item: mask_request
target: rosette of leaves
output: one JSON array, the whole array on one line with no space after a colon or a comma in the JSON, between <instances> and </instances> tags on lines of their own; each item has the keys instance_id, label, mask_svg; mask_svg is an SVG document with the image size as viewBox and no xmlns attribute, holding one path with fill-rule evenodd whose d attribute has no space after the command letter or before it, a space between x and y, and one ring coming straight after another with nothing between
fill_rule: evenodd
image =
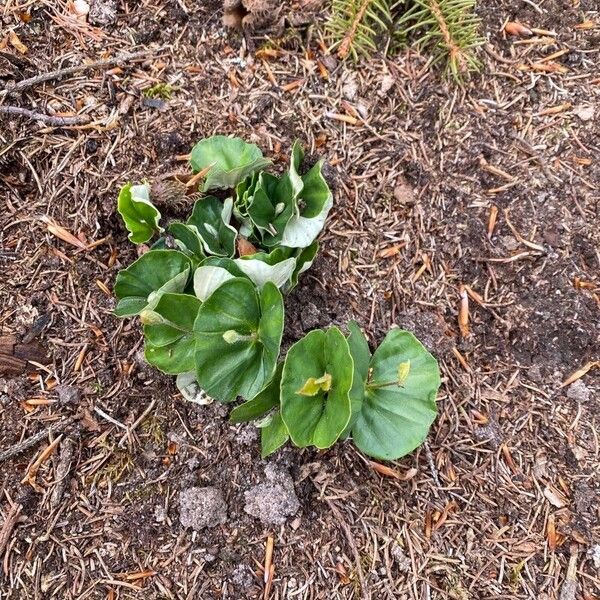
<instances>
[{"instance_id":1,"label":"rosette of leaves","mask_svg":"<svg viewBox=\"0 0 600 600\"><path fill-rule=\"evenodd\" d=\"M283 330L284 307L281 292L273 283L267 282L259 292L250 279L235 277L225 281L215 289L201 305L194 323L196 378L202 389L209 395L223 402L233 401L238 396L253 398L272 377L276 366Z\"/></svg>"},{"instance_id":2,"label":"rosette of leaves","mask_svg":"<svg viewBox=\"0 0 600 600\"><path fill-rule=\"evenodd\" d=\"M271 161L264 158L262 152L256 145L247 143L239 138L231 138L219 135L199 141L191 151L190 163L193 171L197 173L204 170L208 170L203 187L203 192L215 189L228 189L235 188L241 181L269 165Z\"/></svg>"},{"instance_id":3,"label":"rosette of leaves","mask_svg":"<svg viewBox=\"0 0 600 600\"><path fill-rule=\"evenodd\" d=\"M353 358L354 378L351 391L352 413L350 425L352 439L358 448L372 457L385 460L395 460L409 453L422 444L437 413L436 398L440 383L439 367L436 360L410 332L398 329L392 329L372 356L365 337L356 324L351 322L348 343Z\"/></svg>"},{"instance_id":4,"label":"rosette of leaves","mask_svg":"<svg viewBox=\"0 0 600 600\"><path fill-rule=\"evenodd\" d=\"M330 190L322 174L322 161L316 164L304 175L299 174L304 152L297 141L293 146L289 169L279 177L263 172L254 178L240 185L236 191L236 211L244 221L247 228L252 228L261 244L267 247L284 246L294 248L308 248L315 240L322 228L333 203Z\"/></svg>"},{"instance_id":5,"label":"rosette of leaves","mask_svg":"<svg viewBox=\"0 0 600 600\"><path fill-rule=\"evenodd\" d=\"M384 460L395 460L411 452L423 442L436 415L436 397L440 382L438 363L411 333L397 329L391 330L372 356L366 338L356 323L351 321L348 326L350 333L346 339L337 328L312 331L289 350L283 367L256 397L235 408L230 415L232 422L256 420L261 430L262 457L276 450L290 438L293 444L300 447L312 445L327 449L339 438L351 435L356 446L367 455Z\"/></svg>"}]
</instances>

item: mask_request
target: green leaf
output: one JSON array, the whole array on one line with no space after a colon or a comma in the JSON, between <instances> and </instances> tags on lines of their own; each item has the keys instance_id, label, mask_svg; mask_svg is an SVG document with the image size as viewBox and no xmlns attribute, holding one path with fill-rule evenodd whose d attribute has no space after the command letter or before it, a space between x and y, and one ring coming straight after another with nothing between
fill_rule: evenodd
<instances>
[{"instance_id":1,"label":"green leaf","mask_svg":"<svg viewBox=\"0 0 600 600\"><path fill-rule=\"evenodd\" d=\"M119 301L115 310L115 314L120 317L131 316L141 313L144 309L153 308L163 293L179 293L184 291L188 280L191 267L191 263L188 257L181 252L174 250L151 250L143 255L126 269L119 272L114 288L115 295Z\"/></svg>"},{"instance_id":2,"label":"green leaf","mask_svg":"<svg viewBox=\"0 0 600 600\"><path fill-rule=\"evenodd\" d=\"M261 427L261 456L263 459L273 453L285 444L289 438L289 434L284 422L279 411L278 411L272 415L272 416L268 423Z\"/></svg>"},{"instance_id":3,"label":"green leaf","mask_svg":"<svg viewBox=\"0 0 600 600\"><path fill-rule=\"evenodd\" d=\"M298 283L299 276L311 267L319 249L319 243L315 240L312 244L304 248L296 250L296 266L288 284L282 289L287 293L294 289Z\"/></svg>"},{"instance_id":4,"label":"green leaf","mask_svg":"<svg viewBox=\"0 0 600 600\"><path fill-rule=\"evenodd\" d=\"M319 161L307 174L302 177L303 187L298 200L299 204L302 208L292 215L286 226L281 239L281 244L288 247L303 248L311 245L322 230L329 212L333 205L333 196L322 174L322 161Z\"/></svg>"},{"instance_id":5,"label":"green leaf","mask_svg":"<svg viewBox=\"0 0 600 600\"><path fill-rule=\"evenodd\" d=\"M271 377L275 369L283 330L283 299L277 287L268 282L259 294L252 282L242 278L233 278L221 284L200 307L194 327L196 338L196 371L199 384L211 396L225 402L232 401L238 396L253 398Z\"/></svg>"},{"instance_id":6,"label":"green leaf","mask_svg":"<svg viewBox=\"0 0 600 600\"><path fill-rule=\"evenodd\" d=\"M206 177L203 189L207 191L213 189L221 189L234 188L247 177L269 165L271 161L264 158L261 151L256 145L247 143L239 138L231 138L224 136L213 136L197 143L192 150L190 162L194 173L198 172L210 166L211 168Z\"/></svg>"},{"instance_id":7,"label":"green leaf","mask_svg":"<svg viewBox=\"0 0 600 600\"><path fill-rule=\"evenodd\" d=\"M281 407L282 417L294 444L300 447L313 445L320 449L328 448L338 439L348 423L351 415L351 407L349 395L353 377L353 362L347 342L339 328L333 327L326 331L318 330L312 331L290 348L285 361L281 385ZM321 389L316 395L309 397L299 393L310 378L320 379L328 375L332 378L329 391Z\"/></svg>"},{"instance_id":8,"label":"green leaf","mask_svg":"<svg viewBox=\"0 0 600 600\"><path fill-rule=\"evenodd\" d=\"M259 252L252 255L242 257L233 261L237 266L260 290L266 282L271 281L279 288L283 287L291 279L296 267L296 259L289 256L290 253L288 249L278 248L269 253Z\"/></svg>"},{"instance_id":9,"label":"green leaf","mask_svg":"<svg viewBox=\"0 0 600 600\"><path fill-rule=\"evenodd\" d=\"M198 232L197 228L180 222L174 222L169 225L168 230L170 234L174 237L179 246L183 245L186 250L198 259L202 260L206 258L203 241Z\"/></svg>"},{"instance_id":10,"label":"green leaf","mask_svg":"<svg viewBox=\"0 0 600 600\"><path fill-rule=\"evenodd\" d=\"M230 197L223 203L213 196L208 196L198 200L195 204L192 214L186 223L188 227L195 231L202 242L203 248L206 253L220 256L231 257L235 252L236 229L229 224L231 218L233 201Z\"/></svg>"},{"instance_id":11,"label":"green leaf","mask_svg":"<svg viewBox=\"0 0 600 600\"><path fill-rule=\"evenodd\" d=\"M136 185L129 183L121 188L118 199L118 211L122 218L129 233L128 237L130 241L136 244L144 243L151 239L155 233L164 231L159 225L161 215L157 208L153 205L150 199L150 186L146 184Z\"/></svg>"},{"instance_id":12,"label":"green leaf","mask_svg":"<svg viewBox=\"0 0 600 600\"><path fill-rule=\"evenodd\" d=\"M185 294L164 293L148 316L145 310L141 316L144 324L145 348L145 357L148 362L166 374L179 374L192 371L195 366L194 354L195 350L195 340L193 330L194 322L201 304L200 300L193 296Z\"/></svg>"},{"instance_id":13,"label":"green leaf","mask_svg":"<svg viewBox=\"0 0 600 600\"><path fill-rule=\"evenodd\" d=\"M373 356L370 362L370 378L366 385L361 411L352 429L352 435L354 442L360 450L373 457L384 460L395 460L411 452L425 440L429 429L436 416L436 397L440 382L439 368L436 360L411 333L394 328L388 334ZM398 385L399 365L410 361L410 369L402 385Z\"/></svg>"},{"instance_id":14,"label":"green leaf","mask_svg":"<svg viewBox=\"0 0 600 600\"><path fill-rule=\"evenodd\" d=\"M280 362L272 378L260 392L252 399L233 409L230 414L229 419L232 423L248 422L262 417L274 408L279 406L280 402L280 386L283 367L283 362Z\"/></svg>"},{"instance_id":15,"label":"green leaf","mask_svg":"<svg viewBox=\"0 0 600 600\"><path fill-rule=\"evenodd\" d=\"M353 383L350 392L350 396L352 408L352 416L351 423L355 421L360 411L365 390L365 384L367 380L371 355L367 340L359 325L354 321L348 322L348 329L350 333L347 339L351 355L353 359L354 369Z\"/></svg>"}]
</instances>

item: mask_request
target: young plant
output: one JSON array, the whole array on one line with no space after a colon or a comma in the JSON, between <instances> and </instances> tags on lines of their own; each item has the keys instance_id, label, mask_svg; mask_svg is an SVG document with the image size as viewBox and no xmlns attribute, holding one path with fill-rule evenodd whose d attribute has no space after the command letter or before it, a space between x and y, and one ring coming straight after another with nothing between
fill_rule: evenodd
<instances>
[{"instance_id":1,"label":"young plant","mask_svg":"<svg viewBox=\"0 0 600 600\"><path fill-rule=\"evenodd\" d=\"M372 356L361 328L351 322L347 338L338 328L312 331L291 347L284 360L279 358L284 322L283 292L289 292L313 262L319 247L316 241L334 201L322 173L322 162L302 173L303 151L298 143L294 144L288 169L278 176L263 170L270 164L257 147L239 139L217 136L199 142L191 152L191 167L202 191L188 219L160 225L161 214L152 204L149 184L126 184L119 195L118 208L133 243L145 243L158 236L151 249L117 275L114 291L118 301L114 314L123 317L139 315L143 326L146 360L166 374L177 375L176 383L185 399L204 404L213 398L226 403L242 397L247 401L231 411L232 422L254 421L261 430L262 456L268 456L289 440L298 447L330 448L338 439L350 436L362 451L377 458L394 459L411 451L422 442L435 416L435 396L440 383L437 363L408 331L392 330ZM217 189L220 196L202 194Z\"/></svg>"}]
</instances>

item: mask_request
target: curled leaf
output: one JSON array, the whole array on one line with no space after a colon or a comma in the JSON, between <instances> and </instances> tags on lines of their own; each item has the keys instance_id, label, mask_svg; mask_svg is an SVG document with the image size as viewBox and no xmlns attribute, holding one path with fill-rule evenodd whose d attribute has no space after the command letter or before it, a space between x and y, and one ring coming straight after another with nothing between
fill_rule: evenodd
<instances>
[{"instance_id":1,"label":"curled leaf","mask_svg":"<svg viewBox=\"0 0 600 600\"><path fill-rule=\"evenodd\" d=\"M181 252L174 250L149 250L127 268L119 272L114 288L115 295L119 301L115 310L115 314L120 317L132 316L139 314L146 309L153 310L163 293L182 293L186 286L191 268L191 264L189 258Z\"/></svg>"},{"instance_id":2,"label":"curled leaf","mask_svg":"<svg viewBox=\"0 0 600 600\"><path fill-rule=\"evenodd\" d=\"M121 189L118 199L118 212L122 217L125 225L129 233L128 237L134 244L141 244L146 242L152 238L155 233L164 231L159 224L161 214L158 210L152 203L150 199L150 186L146 184L136 185L128 183Z\"/></svg>"}]
</instances>

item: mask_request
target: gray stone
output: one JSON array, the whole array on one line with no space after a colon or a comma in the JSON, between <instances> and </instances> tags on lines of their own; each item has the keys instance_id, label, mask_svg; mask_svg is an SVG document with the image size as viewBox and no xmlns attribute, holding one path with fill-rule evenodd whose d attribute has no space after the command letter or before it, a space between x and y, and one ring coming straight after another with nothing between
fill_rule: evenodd
<instances>
[{"instance_id":1,"label":"gray stone","mask_svg":"<svg viewBox=\"0 0 600 600\"><path fill-rule=\"evenodd\" d=\"M194 530L199 531L206 527L212 528L225 523L227 519L227 506L222 493L218 488L212 487L191 487L181 492L179 501L180 507L180 523L185 527L192 527Z\"/></svg>"},{"instance_id":2,"label":"gray stone","mask_svg":"<svg viewBox=\"0 0 600 600\"><path fill-rule=\"evenodd\" d=\"M80 402L81 396L80 392L75 386L59 385L56 389L58 395L58 399L59 403L64 405L71 404L76 404Z\"/></svg>"},{"instance_id":3,"label":"gray stone","mask_svg":"<svg viewBox=\"0 0 600 600\"><path fill-rule=\"evenodd\" d=\"M264 524L282 525L290 517L296 514L300 505L294 489L293 480L285 470L279 469L274 465L270 464L265 468L266 481L255 486L245 492L245 512L259 519Z\"/></svg>"},{"instance_id":4,"label":"gray stone","mask_svg":"<svg viewBox=\"0 0 600 600\"><path fill-rule=\"evenodd\" d=\"M591 391L587 385L581 380L578 380L568 386L567 391L567 397L571 399L575 400L579 402L588 402L591 396Z\"/></svg>"},{"instance_id":5,"label":"gray stone","mask_svg":"<svg viewBox=\"0 0 600 600\"><path fill-rule=\"evenodd\" d=\"M111 25L115 23L117 19L117 4L116 0L92 0L88 17L89 22L93 25L99 26L101 27Z\"/></svg>"}]
</instances>

